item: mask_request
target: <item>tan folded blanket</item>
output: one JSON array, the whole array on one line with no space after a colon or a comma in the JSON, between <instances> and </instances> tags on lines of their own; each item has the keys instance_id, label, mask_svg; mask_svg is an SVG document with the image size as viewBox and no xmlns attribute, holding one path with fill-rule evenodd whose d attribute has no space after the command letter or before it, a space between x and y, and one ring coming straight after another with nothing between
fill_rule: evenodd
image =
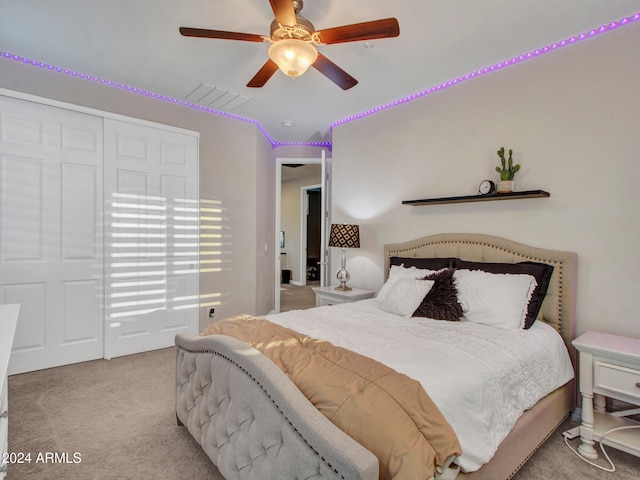
<instances>
[{"instance_id":1,"label":"tan folded blanket","mask_svg":"<svg viewBox=\"0 0 640 480\"><path fill-rule=\"evenodd\" d=\"M221 334L236 338L256 348L282 369L316 408L347 434L378 457L380 465L380 479L411 480L426 480L434 475L436 467L445 465L450 456L461 454L460 444L453 430L436 406L418 382L374 360L325 341L315 339L265 320L245 315L239 315L211 323L201 335Z\"/></svg>"}]
</instances>

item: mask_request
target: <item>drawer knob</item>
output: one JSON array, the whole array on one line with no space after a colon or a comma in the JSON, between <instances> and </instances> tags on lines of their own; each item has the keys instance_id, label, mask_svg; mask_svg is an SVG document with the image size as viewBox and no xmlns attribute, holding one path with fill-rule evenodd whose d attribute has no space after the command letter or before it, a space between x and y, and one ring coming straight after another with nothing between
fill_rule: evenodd
<instances>
[{"instance_id":1,"label":"drawer knob","mask_svg":"<svg viewBox=\"0 0 640 480\"><path fill-rule=\"evenodd\" d=\"M637 384L636 382L636 387L639 388L640 388L640 382L638 382Z\"/></svg>"}]
</instances>

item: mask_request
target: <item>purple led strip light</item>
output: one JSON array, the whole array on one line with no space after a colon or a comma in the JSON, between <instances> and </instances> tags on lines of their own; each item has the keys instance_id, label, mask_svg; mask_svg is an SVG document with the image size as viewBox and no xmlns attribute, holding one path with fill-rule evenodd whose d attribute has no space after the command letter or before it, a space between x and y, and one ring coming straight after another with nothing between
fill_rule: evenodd
<instances>
[{"instance_id":1,"label":"purple led strip light","mask_svg":"<svg viewBox=\"0 0 640 480\"><path fill-rule=\"evenodd\" d=\"M104 79L60 67L6 52L1 52L1 57L49 70L53 72L65 74L77 78L82 79L103 85L118 88L125 91L176 104L242 121L255 124L258 128L273 146L276 142L258 121L250 119L193 103L163 95L157 93Z\"/></svg>"},{"instance_id":2,"label":"purple led strip light","mask_svg":"<svg viewBox=\"0 0 640 480\"><path fill-rule=\"evenodd\" d=\"M619 21L611 23L559 42L555 42L549 45L529 52L493 65L472 72L430 88L382 105L358 114L353 115L338 121L334 122L330 125L330 130L335 127L373 114L408 102L424 96L450 87L485 74L490 73L558 49L612 30L631 23L640 20L640 12L632 16L623 18Z\"/></svg>"},{"instance_id":3,"label":"purple led strip light","mask_svg":"<svg viewBox=\"0 0 640 480\"><path fill-rule=\"evenodd\" d=\"M198 110L218 115L245 122L254 124L270 143L273 149L278 146L293 145L318 146L331 148L331 142L279 142L275 141L258 121L219 110L163 95L157 93L116 82L49 64L6 52L0 52L1 57L48 70L53 72L60 73L106 86L117 88L132 93L134 93L170 103L181 105Z\"/></svg>"},{"instance_id":4,"label":"purple led strip light","mask_svg":"<svg viewBox=\"0 0 640 480\"><path fill-rule=\"evenodd\" d=\"M633 15L589 31L529 52L493 65L472 72L430 88L382 105L358 114L353 115L330 124L331 130L335 127L411 101L424 96L450 87L485 74L493 72L575 43L615 29L640 20L640 12ZM198 110L254 124L271 144L272 148L283 146L303 146L326 147L331 149L333 142L283 142L275 141L258 121L232 114L222 111L134 87L59 67L5 52L0 52L1 57L86 80L171 103L185 106Z\"/></svg>"}]
</instances>

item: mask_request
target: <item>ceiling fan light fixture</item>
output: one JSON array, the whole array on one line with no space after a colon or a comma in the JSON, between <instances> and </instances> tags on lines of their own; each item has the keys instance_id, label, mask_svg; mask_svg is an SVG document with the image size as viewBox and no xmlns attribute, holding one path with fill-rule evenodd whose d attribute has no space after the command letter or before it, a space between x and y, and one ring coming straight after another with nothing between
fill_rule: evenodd
<instances>
[{"instance_id":1,"label":"ceiling fan light fixture","mask_svg":"<svg viewBox=\"0 0 640 480\"><path fill-rule=\"evenodd\" d=\"M307 41L296 39L283 39L273 43L268 50L269 57L278 67L285 74L292 78L302 75L316 61L318 54L316 48Z\"/></svg>"}]
</instances>

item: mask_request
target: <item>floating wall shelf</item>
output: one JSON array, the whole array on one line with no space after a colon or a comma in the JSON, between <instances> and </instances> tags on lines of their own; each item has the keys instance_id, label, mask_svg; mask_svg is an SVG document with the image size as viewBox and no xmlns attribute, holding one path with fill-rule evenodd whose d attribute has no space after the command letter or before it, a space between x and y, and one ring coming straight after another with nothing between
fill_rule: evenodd
<instances>
[{"instance_id":1,"label":"floating wall shelf","mask_svg":"<svg viewBox=\"0 0 640 480\"><path fill-rule=\"evenodd\" d=\"M548 192L541 190L531 190L527 191L523 191L507 193L498 193L483 195L460 196L414 200L410 200L402 201L402 204L414 206L457 203L480 202L485 201L508 200L530 198L542 198L551 196Z\"/></svg>"}]
</instances>

